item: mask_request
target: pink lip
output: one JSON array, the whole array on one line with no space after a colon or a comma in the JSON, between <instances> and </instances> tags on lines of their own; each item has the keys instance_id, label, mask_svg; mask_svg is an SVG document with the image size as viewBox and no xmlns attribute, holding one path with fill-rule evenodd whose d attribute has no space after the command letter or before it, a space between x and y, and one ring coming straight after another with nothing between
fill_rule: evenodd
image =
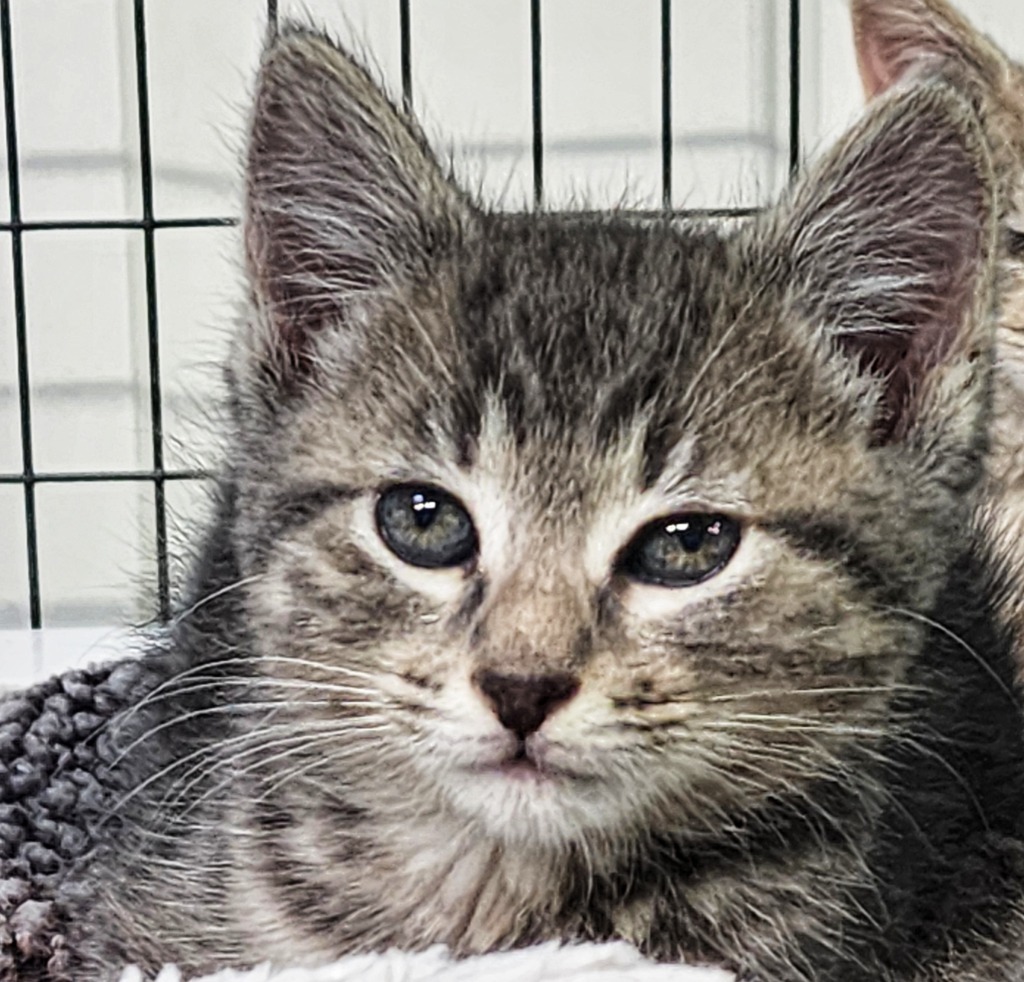
<instances>
[{"instance_id":1,"label":"pink lip","mask_svg":"<svg viewBox=\"0 0 1024 982\"><path fill-rule=\"evenodd\" d=\"M516 741L514 745L506 744L499 753L488 760L479 761L467 769L478 774L489 774L511 781L538 784L551 784L559 782L589 783L595 780L595 775L552 764L547 758L551 748L546 740L536 734L526 741Z\"/></svg>"},{"instance_id":2,"label":"pink lip","mask_svg":"<svg viewBox=\"0 0 1024 982\"><path fill-rule=\"evenodd\" d=\"M541 770L533 761L525 757L509 759L487 769L511 780L529 782L542 782L552 780L555 775Z\"/></svg>"},{"instance_id":3,"label":"pink lip","mask_svg":"<svg viewBox=\"0 0 1024 982\"><path fill-rule=\"evenodd\" d=\"M477 772L493 774L511 781L541 783L553 783L558 781L586 782L593 779L589 776L561 767L553 766L542 759L539 760L528 752L520 752L502 759L474 767Z\"/></svg>"}]
</instances>

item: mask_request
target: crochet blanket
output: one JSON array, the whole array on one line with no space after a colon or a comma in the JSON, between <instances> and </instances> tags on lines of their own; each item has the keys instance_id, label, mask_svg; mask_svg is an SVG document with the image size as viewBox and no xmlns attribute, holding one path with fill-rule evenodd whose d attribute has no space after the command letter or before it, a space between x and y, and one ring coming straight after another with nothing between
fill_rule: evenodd
<instances>
[{"instance_id":1,"label":"crochet blanket","mask_svg":"<svg viewBox=\"0 0 1024 982\"><path fill-rule=\"evenodd\" d=\"M72 671L24 691L0 697L0 980L40 977L60 979L66 975L65 906L70 899L66 874L90 847L89 829L103 812L110 764L117 754L117 733L111 722L120 710L136 702L153 683L143 662L133 659L83 671Z\"/></svg>"}]
</instances>

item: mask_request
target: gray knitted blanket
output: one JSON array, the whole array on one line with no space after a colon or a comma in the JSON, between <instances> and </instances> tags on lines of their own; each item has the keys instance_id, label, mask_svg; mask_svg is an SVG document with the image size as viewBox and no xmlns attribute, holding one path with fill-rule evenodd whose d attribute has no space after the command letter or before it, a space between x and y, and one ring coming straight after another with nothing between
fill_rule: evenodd
<instances>
[{"instance_id":1,"label":"gray knitted blanket","mask_svg":"<svg viewBox=\"0 0 1024 982\"><path fill-rule=\"evenodd\" d=\"M112 786L110 767L118 753L117 717L125 708L136 703L148 686L146 663L133 659L90 670L72 671L27 690L0 697L0 982L28 982L70 979L66 931L68 906L76 900L69 873L88 855L94 843L93 830L109 810Z\"/></svg>"}]
</instances>

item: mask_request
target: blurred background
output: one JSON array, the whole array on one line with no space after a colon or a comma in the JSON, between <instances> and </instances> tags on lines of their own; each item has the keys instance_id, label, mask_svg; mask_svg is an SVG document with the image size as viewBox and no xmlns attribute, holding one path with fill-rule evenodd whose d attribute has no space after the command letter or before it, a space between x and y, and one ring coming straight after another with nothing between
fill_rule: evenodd
<instances>
[{"instance_id":1,"label":"blurred background","mask_svg":"<svg viewBox=\"0 0 1024 982\"><path fill-rule=\"evenodd\" d=\"M268 17L268 0L0 0L4 40L4 107L0 178L0 649L29 627L105 629L157 616L178 578L204 508L203 473L216 465L218 368L240 296L237 232L239 158L250 84ZM405 76L413 104L435 145L486 198L504 208L533 208L539 175L545 207L660 207L664 194L675 209L744 209L765 203L784 185L794 158L811 156L846 127L861 108L845 0L335 0L269 1L270 15L311 17L368 54L397 97L403 92L403 18L407 45ZM1024 4L1019 0L961 0L959 7L1018 56L1024 56ZM670 116L670 153L662 139Z\"/></svg>"}]
</instances>

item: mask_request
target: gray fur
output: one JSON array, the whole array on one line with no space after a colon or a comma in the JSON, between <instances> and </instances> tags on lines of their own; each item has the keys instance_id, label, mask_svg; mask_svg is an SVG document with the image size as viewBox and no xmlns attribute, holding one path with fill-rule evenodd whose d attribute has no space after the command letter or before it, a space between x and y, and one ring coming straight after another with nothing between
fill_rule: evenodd
<instances>
[{"instance_id":1,"label":"gray fur","mask_svg":"<svg viewBox=\"0 0 1024 982\"><path fill-rule=\"evenodd\" d=\"M732 231L601 216L497 215L477 205L444 177L417 130L327 38L292 27L264 55L249 146L245 239L252 305L229 364L233 433L215 521L167 645L145 659L146 691L113 716L117 753L83 767L102 787L102 809L79 817L90 844L60 865L62 964L77 982L109 979L129 959L152 971L168 960L194 971L263 961L324 961L347 952L445 943L464 955L551 939L626 938L659 959L724 963L748 980L920 981L1008 977L1019 971L1024 755L1009 636L994 614L1010 584L974 514L990 419L996 184L972 109L944 83L926 83L881 104L773 209ZM437 484L464 502L479 532L479 557L457 569L412 568L390 553L373 528L375 496L395 481ZM742 522L741 548L721 572L695 587L669 589L630 581L619 559L639 527L687 509L727 514ZM475 684L482 674L576 679L579 687L520 745ZM40 970L33 953L7 947L26 975ZM517 748L533 760L525 770L505 766Z\"/></svg>"}]
</instances>

